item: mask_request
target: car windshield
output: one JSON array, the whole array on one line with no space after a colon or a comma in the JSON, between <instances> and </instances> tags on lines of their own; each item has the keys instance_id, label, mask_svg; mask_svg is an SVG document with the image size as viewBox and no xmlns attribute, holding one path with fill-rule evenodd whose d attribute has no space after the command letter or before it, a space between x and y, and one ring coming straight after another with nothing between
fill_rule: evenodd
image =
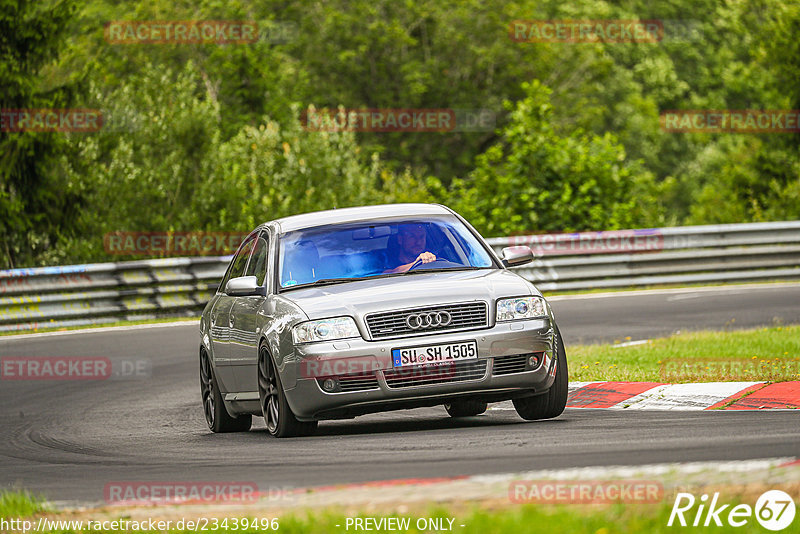
<instances>
[{"instance_id":1,"label":"car windshield","mask_svg":"<svg viewBox=\"0 0 800 534\"><path fill-rule=\"evenodd\" d=\"M279 261L279 278L281 289L316 284L343 282L361 278L407 274L436 270L459 270L488 268L496 266L487 250L458 218L451 216L418 218L386 219L310 228L285 233L280 238Z\"/></svg>"}]
</instances>

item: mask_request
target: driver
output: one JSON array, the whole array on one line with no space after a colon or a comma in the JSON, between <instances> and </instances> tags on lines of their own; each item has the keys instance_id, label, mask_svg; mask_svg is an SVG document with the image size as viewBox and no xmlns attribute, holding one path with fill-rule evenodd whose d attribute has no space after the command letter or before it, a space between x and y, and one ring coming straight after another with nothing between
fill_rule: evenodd
<instances>
[{"instance_id":1,"label":"driver","mask_svg":"<svg viewBox=\"0 0 800 534\"><path fill-rule=\"evenodd\" d=\"M407 272L416 263L428 263L436 261L437 257L432 253L426 250L426 237L427 233L423 224L406 224L400 226L397 238L399 249L395 259L401 264L392 269L388 269L383 273L398 273Z\"/></svg>"}]
</instances>

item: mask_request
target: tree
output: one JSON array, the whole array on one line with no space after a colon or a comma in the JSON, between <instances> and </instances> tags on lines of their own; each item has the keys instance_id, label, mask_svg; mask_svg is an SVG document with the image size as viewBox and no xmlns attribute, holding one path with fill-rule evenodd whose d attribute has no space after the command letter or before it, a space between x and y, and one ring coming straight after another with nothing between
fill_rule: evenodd
<instances>
[{"instance_id":1,"label":"tree","mask_svg":"<svg viewBox=\"0 0 800 534\"><path fill-rule=\"evenodd\" d=\"M256 126L244 125L229 139L224 139L225 118L221 116L219 104L208 89L197 67L191 61L178 73L152 66L106 95L97 88L91 90L94 105L108 111L109 123L98 134L73 139L76 158L63 158L70 180L79 185L91 208L83 211L77 221L82 235L61 245L59 260L108 260L102 246L105 233L124 231L248 231L262 222L296 213L401 200L429 200L424 183L416 183L409 173L399 175L387 170L375 154L364 164L352 132L320 132L303 129L297 104L279 121L264 115Z\"/></svg>"},{"instance_id":2,"label":"tree","mask_svg":"<svg viewBox=\"0 0 800 534\"><path fill-rule=\"evenodd\" d=\"M10 267L28 264L41 252L57 245L59 238L71 232L71 222L80 205L80 200L61 174L54 167L58 156L65 148L65 135L57 132L15 132L0 128L0 255L3 265ZM74 12L74 3L70 0L61 1L51 5L33 0L0 0L0 110L17 110L68 107L73 100L75 88L73 81L52 79L44 74L44 70L54 61L63 42L65 29Z\"/></svg>"},{"instance_id":3,"label":"tree","mask_svg":"<svg viewBox=\"0 0 800 534\"><path fill-rule=\"evenodd\" d=\"M576 130L568 134L558 134L551 123L553 113L549 89L536 80L522 85L527 97L514 104L506 103L511 112L509 124L500 132L502 140L477 157L475 169L467 179L458 181L454 189L458 209L481 231L489 235L507 235L524 232L552 232L628 228L657 221L659 211L653 197L652 177L635 163L626 160L624 149L611 134L595 135Z\"/></svg>"}]
</instances>

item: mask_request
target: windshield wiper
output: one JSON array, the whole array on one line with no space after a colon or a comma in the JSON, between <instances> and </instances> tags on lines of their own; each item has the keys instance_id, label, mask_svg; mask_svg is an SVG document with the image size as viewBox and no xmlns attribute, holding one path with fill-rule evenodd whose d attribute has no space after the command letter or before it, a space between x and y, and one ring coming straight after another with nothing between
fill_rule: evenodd
<instances>
[{"instance_id":1,"label":"windshield wiper","mask_svg":"<svg viewBox=\"0 0 800 534\"><path fill-rule=\"evenodd\" d=\"M341 277L339 278L327 278L319 279L313 282L282 287L281 290L293 289L307 287L327 285L345 282L348 282L368 279L370 277Z\"/></svg>"},{"instance_id":2,"label":"windshield wiper","mask_svg":"<svg viewBox=\"0 0 800 534\"><path fill-rule=\"evenodd\" d=\"M435 272L456 271L477 270L490 268L488 267L460 266L458 267L446 267L426 269L417 269L405 271L404 273L397 273L400 274L415 274Z\"/></svg>"},{"instance_id":3,"label":"windshield wiper","mask_svg":"<svg viewBox=\"0 0 800 534\"><path fill-rule=\"evenodd\" d=\"M370 276L356 277L324 278L311 282L289 286L281 287L281 291L318 286L330 285L340 283L400 276L411 274L417 274L434 272L455 271L476 270L485 269L489 267L459 266L461 267L451 267L428 269L419 269L396 273L384 273Z\"/></svg>"}]
</instances>

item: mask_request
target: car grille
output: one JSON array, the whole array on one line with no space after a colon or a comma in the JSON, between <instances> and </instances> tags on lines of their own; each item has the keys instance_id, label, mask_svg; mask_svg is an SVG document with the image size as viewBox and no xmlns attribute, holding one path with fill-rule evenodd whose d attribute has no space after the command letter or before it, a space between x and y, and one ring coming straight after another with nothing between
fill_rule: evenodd
<instances>
[{"instance_id":1,"label":"car grille","mask_svg":"<svg viewBox=\"0 0 800 534\"><path fill-rule=\"evenodd\" d=\"M371 374L349 375L343 375L336 377L339 380L340 392L352 392L368 390L379 389L379 387L376 375L373 373ZM324 379L318 379L321 388Z\"/></svg>"},{"instance_id":2,"label":"car grille","mask_svg":"<svg viewBox=\"0 0 800 534\"><path fill-rule=\"evenodd\" d=\"M435 366L411 367L407 369L399 369L387 370L383 372L387 385L390 389L397 389L418 386L478 380L484 377L486 372L487 360L483 359Z\"/></svg>"},{"instance_id":3,"label":"car grille","mask_svg":"<svg viewBox=\"0 0 800 534\"><path fill-rule=\"evenodd\" d=\"M522 354L518 355L494 358L492 373L494 375L503 375L524 372L529 354Z\"/></svg>"},{"instance_id":4,"label":"car grille","mask_svg":"<svg viewBox=\"0 0 800 534\"><path fill-rule=\"evenodd\" d=\"M366 317L366 322L372 339L379 339L412 334L425 334L435 332L444 332L472 328L488 326L487 304L483 302L472 302L474 303L446 305L371 314ZM449 325L424 328L415 330L406 325L406 319L413 314L445 311L449 313L452 319Z\"/></svg>"},{"instance_id":5,"label":"car grille","mask_svg":"<svg viewBox=\"0 0 800 534\"><path fill-rule=\"evenodd\" d=\"M528 358L535 355L539 357L539 367L544 359L545 353L543 352L537 352L535 353L531 353L494 358L492 373L494 375L504 375L525 372L526 370L530 371L536 369L526 369L527 362Z\"/></svg>"}]
</instances>

